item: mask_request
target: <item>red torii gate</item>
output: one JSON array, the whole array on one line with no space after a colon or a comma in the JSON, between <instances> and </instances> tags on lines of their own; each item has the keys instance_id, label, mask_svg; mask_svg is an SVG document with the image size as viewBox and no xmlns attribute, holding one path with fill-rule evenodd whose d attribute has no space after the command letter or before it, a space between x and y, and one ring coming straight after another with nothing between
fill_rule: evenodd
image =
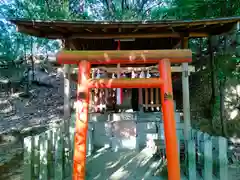
<instances>
[{"instance_id":1,"label":"red torii gate","mask_svg":"<svg viewBox=\"0 0 240 180\"><path fill-rule=\"evenodd\" d=\"M171 63L175 63L192 62L192 54L191 50L185 50L146 50L130 51L126 50L110 51L63 51L58 53L57 57L58 63L65 64L78 64L79 71L78 76L77 105L77 110L74 147L73 168L73 180L85 180L86 160L86 147L88 124L89 88L161 88L161 99L164 123L164 128L166 145L166 149L168 173L168 180L180 180L180 168L178 152L178 148L176 130L176 124L174 114L174 110L171 73ZM90 72L91 64L120 64L148 64L159 63L159 70L160 78L148 78L145 82L142 78L128 79L90 79Z\"/></svg>"}]
</instances>

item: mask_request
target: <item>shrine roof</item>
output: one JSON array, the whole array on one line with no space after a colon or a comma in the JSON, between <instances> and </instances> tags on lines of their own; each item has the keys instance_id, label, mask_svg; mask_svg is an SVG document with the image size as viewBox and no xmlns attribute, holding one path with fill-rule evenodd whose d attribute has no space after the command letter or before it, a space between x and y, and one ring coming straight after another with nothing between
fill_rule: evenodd
<instances>
[{"instance_id":1,"label":"shrine roof","mask_svg":"<svg viewBox=\"0 0 240 180\"><path fill-rule=\"evenodd\" d=\"M240 16L236 17L220 18L214 19L192 20L171 20L149 21L81 21L57 20L53 21L45 20L12 19L9 19L9 21L16 25L19 32L27 34L38 37L42 37L52 39L62 39L66 38L73 39L103 39L138 38L180 38L181 35L192 37L206 37L210 35L216 35L224 33L230 31L236 23L240 21Z\"/></svg>"}]
</instances>

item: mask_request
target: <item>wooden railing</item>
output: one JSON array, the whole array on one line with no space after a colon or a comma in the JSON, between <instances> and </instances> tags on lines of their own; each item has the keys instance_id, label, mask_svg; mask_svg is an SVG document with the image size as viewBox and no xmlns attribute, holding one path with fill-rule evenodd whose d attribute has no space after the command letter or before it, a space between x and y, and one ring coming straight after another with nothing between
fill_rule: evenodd
<instances>
[{"instance_id":1,"label":"wooden railing","mask_svg":"<svg viewBox=\"0 0 240 180\"><path fill-rule=\"evenodd\" d=\"M160 93L160 88L147 88L143 89L139 89L142 90L142 97L138 97L141 98L143 98L142 101L143 110L146 111L151 111L149 112L157 111L161 111Z\"/></svg>"}]
</instances>

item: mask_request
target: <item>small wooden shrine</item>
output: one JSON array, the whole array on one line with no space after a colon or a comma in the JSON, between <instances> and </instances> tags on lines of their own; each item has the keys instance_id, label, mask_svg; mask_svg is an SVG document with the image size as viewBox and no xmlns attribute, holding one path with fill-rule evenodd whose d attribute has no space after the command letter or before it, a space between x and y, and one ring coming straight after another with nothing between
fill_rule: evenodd
<instances>
[{"instance_id":1,"label":"small wooden shrine","mask_svg":"<svg viewBox=\"0 0 240 180\"><path fill-rule=\"evenodd\" d=\"M232 31L232 30L240 20L240 17L222 18L198 20L175 20L153 21L118 21L114 22L102 21L72 21L58 20L54 21L40 20L12 19L10 21L16 25L19 32L38 37L53 39L63 39L65 50L86 50L90 51L95 50L143 50L188 48L188 40L191 38L198 38L209 37ZM93 111L99 111L99 109L106 109L106 104L110 104L109 108L114 107L114 103L120 105L128 97L132 102L130 106L135 110L141 110L141 104L145 111L153 111L160 110L159 103L160 101L159 90L155 89L145 89L141 90L132 89L132 92L127 92L132 96L127 96L123 97L123 90L111 90L107 92L100 90L93 90L92 101L91 105L96 109ZM91 70L91 76L96 78L101 77L115 77L120 78L121 76L136 77L158 76L156 64L138 64L134 63L125 65L104 65L100 64L92 65ZM191 71L194 71L194 67L184 63L180 67L172 63L172 72L174 99L178 99L182 99L183 109L180 109L183 113L185 127L185 136L187 133L187 129L190 125L190 110L189 87L189 76ZM64 65L66 71L65 78L64 116L67 120L70 116L70 79L76 81L77 67L73 68L68 65ZM181 79L182 83L181 95L177 98L177 94L174 90L177 87L181 87L176 85L174 79ZM176 107L180 103L176 100ZM109 103L109 97L112 98ZM115 92L118 91L118 96Z\"/></svg>"},{"instance_id":2,"label":"small wooden shrine","mask_svg":"<svg viewBox=\"0 0 240 180\"><path fill-rule=\"evenodd\" d=\"M10 20L17 25L19 32L25 33L30 35L52 39L64 39L65 51L58 60L59 64L64 57L65 78L64 116L67 120L70 116L70 98L69 94L70 84L70 80L76 80L76 74L79 72L84 72L84 68L72 69L69 64L80 64L80 61L89 63L94 62L89 69L91 78L91 82L87 82L88 88L98 88L91 91L92 107L98 112L104 109L106 110L111 109L116 110L117 105L121 106L129 96L132 102L130 107L135 111L140 111L144 106L144 111L161 111L160 103L163 99L163 96L160 97L160 91L157 87L159 82L151 80L151 84L156 83L155 86L146 86L146 88L135 89L136 85L130 92L131 96L123 95L123 84L125 83L123 77L139 78L131 81L138 84L142 77L146 82L149 77L159 77L157 70L159 68L155 58L161 59L165 62L164 58L171 59L172 56L177 56L177 50L173 53L172 49L188 49L188 39L193 38L209 37L213 35L218 35L230 31L240 21L240 17L224 18L216 19L177 21L134 21L115 22L89 21L43 21L19 20ZM172 61L168 71L172 70L171 79L179 79L181 76L182 86L182 97L185 141L189 138L190 126L190 110L189 87L189 77L190 67L186 59L182 61L178 58L176 62ZM179 167L174 166L174 160L169 155L169 164L177 168L176 178L180 180ZM171 152L170 143L176 151L176 143L169 140L165 145L169 144L167 151ZM118 78L122 88L119 88L118 80L108 86L109 78ZM174 168L169 169L169 179L176 180L174 173ZM75 50L81 51L81 57L74 55ZM156 54L151 57L152 54L164 49L156 58ZM168 130L166 139L171 138ZM86 140L86 133L80 137ZM83 165L79 171L83 171L86 165ZM166 128L172 125L164 126L165 131L170 129ZM108 88L110 87L114 89L101 89L101 87ZM177 157L177 150L172 157ZM85 151L80 153L82 159ZM145 62L145 58L147 53L149 55ZM177 62L183 64L177 67ZM172 121L175 117L168 117ZM194 71L194 67L191 67L191 71ZM83 84L83 78L79 78ZM69 61L65 59L70 56ZM93 81L97 78L102 79ZM176 135L174 131L174 139ZM85 69L89 68L86 65ZM105 82L104 78L108 79ZM173 109L171 104L171 111Z\"/></svg>"}]
</instances>

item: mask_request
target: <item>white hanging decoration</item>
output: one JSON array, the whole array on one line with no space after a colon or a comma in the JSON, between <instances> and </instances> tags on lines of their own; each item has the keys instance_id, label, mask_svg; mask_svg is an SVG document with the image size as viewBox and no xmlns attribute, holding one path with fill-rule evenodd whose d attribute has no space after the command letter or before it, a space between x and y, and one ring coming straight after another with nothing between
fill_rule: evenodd
<instances>
[{"instance_id":1,"label":"white hanging decoration","mask_svg":"<svg viewBox=\"0 0 240 180\"><path fill-rule=\"evenodd\" d=\"M132 70L131 77L132 78L136 78L137 77L137 73L136 73L133 71Z\"/></svg>"},{"instance_id":2,"label":"white hanging decoration","mask_svg":"<svg viewBox=\"0 0 240 180\"><path fill-rule=\"evenodd\" d=\"M126 78L126 74L124 72L123 74L122 72L121 77Z\"/></svg>"},{"instance_id":3,"label":"white hanging decoration","mask_svg":"<svg viewBox=\"0 0 240 180\"><path fill-rule=\"evenodd\" d=\"M116 78L114 73L112 73L112 79L115 79Z\"/></svg>"},{"instance_id":4,"label":"white hanging decoration","mask_svg":"<svg viewBox=\"0 0 240 180\"><path fill-rule=\"evenodd\" d=\"M141 78L145 78L145 74L144 71L141 71L139 78L140 77Z\"/></svg>"},{"instance_id":5,"label":"white hanging decoration","mask_svg":"<svg viewBox=\"0 0 240 180\"><path fill-rule=\"evenodd\" d=\"M99 70L98 68L96 76L97 79L101 78L100 68Z\"/></svg>"},{"instance_id":6,"label":"white hanging decoration","mask_svg":"<svg viewBox=\"0 0 240 180\"><path fill-rule=\"evenodd\" d=\"M115 73L112 73L112 79L116 79L117 77L116 78ZM114 92L116 89L117 88L113 88Z\"/></svg>"},{"instance_id":7,"label":"white hanging decoration","mask_svg":"<svg viewBox=\"0 0 240 180\"><path fill-rule=\"evenodd\" d=\"M121 88L117 88L117 103L118 105L122 104L123 100L123 89ZM118 73L118 78L125 78L126 77L125 73L120 73L122 74Z\"/></svg>"},{"instance_id":8,"label":"white hanging decoration","mask_svg":"<svg viewBox=\"0 0 240 180\"><path fill-rule=\"evenodd\" d=\"M151 76L151 75L148 69L147 74L147 78L150 78Z\"/></svg>"}]
</instances>

